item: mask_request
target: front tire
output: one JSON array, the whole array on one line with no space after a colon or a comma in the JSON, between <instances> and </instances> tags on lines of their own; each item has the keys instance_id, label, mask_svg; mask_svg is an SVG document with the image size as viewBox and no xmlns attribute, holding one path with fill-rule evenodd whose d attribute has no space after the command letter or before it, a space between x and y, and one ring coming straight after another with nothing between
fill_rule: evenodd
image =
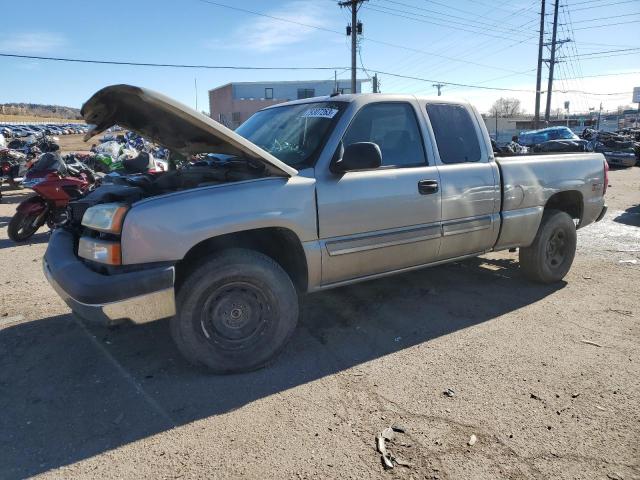
<instances>
[{"instance_id":1,"label":"front tire","mask_svg":"<svg viewBox=\"0 0 640 480\"><path fill-rule=\"evenodd\" d=\"M575 255L577 241L576 228L573 220L567 213L557 210L546 210L533 243L528 247L519 249L519 260L522 271L527 278L535 282L547 284L557 282L563 279L570 269Z\"/></svg>"},{"instance_id":2,"label":"front tire","mask_svg":"<svg viewBox=\"0 0 640 480\"><path fill-rule=\"evenodd\" d=\"M39 229L42 224L34 224L38 216L37 214L27 215L18 211L11 219L8 226L8 237L15 242L21 242L25 241L29 238Z\"/></svg>"},{"instance_id":3,"label":"front tire","mask_svg":"<svg viewBox=\"0 0 640 480\"><path fill-rule=\"evenodd\" d=\"M203 365L216 373L234 373L254 370L264 366L277 356L290 338L296 326L298 317L298 299L296 290L289 276L273 259L256 251L241 249L230 249L207 258L202 265L192 271L181 286L177 295L177 314L171 321L171 333L181 353L192 363Z\"/></svg>"}]
</instances>

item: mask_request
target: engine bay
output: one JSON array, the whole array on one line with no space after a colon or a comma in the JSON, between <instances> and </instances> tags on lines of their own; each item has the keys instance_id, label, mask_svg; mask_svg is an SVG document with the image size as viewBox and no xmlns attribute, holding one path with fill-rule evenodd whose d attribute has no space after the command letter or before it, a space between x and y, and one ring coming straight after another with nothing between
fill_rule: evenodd
<instances>
[{"instance_id":1,"label":"engine bay","mask_svg":"<svg viewBox=\"0 0 640 480\"><path fill-rule=\"evenodd\" d=\"M152 172L123 174L114 172L103 177L99 186L84 197L69 203L71 224L80 225L85 211L92 206L103 203L118 202L131 204L143 199L181 191L261 178L270 174L262 163L244 157L201 155L188 162L184 163L174 170Z\"/></svg>"}]
</instances>

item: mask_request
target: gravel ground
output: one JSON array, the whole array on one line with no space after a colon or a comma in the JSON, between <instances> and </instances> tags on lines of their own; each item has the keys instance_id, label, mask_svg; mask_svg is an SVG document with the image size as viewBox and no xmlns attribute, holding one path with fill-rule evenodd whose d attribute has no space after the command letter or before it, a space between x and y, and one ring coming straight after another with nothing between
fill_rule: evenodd
<instances>
[{"instance_id":1,"label":"gravel ground","mask_svg":"<svg viewBox=\"0 0 640 480\"><path fill-rule=\"evenodd\" d=\"M50 478L270 478L608 479L640 479L640 339L638 287L640 283L640 168L613 171L607 196L610 209L604 221L579 232L579 253L566 281L554 286L534 286L521 278L515 253L502 253L308 296L304 304L301 322L289 347L273 366L250 374L216 377L188 365L173 347L166 322L110 329L78 322L44 280L40 267L48 236L39 232L30 243L17 246L7 239L6 225L25 192L6 192L0 214L0 479L40 476ZM375 435L391 425L403 428L388 448L411 465L384 471L375 448ZM478 441L468 446L472 434Z\"/></svg>"}]
</instances>

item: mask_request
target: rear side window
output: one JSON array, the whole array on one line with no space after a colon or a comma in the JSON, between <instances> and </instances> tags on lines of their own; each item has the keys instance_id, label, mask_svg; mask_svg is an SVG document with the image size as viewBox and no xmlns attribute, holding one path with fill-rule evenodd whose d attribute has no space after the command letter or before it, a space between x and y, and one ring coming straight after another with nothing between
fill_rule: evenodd
<instances>
[{"instance_id":1,"label":"rear side window","mask_svg":"<svg viewBox=\"0 0 640 480\"><path fill-rule=\"evenodd\" d=\"M357 114L343 138L344 147L357 142L374 142L380 147L382 155L382 166L406 167L426 164L422 138L419 129L414 109L409 103L375 103L364 106Z\"/></svg>"},{"instance_id":2,"label":"rear side window","mask_svg":"<svg viewBox=\"0 0 640 480\"><path fill-rule=\"evenodd\" d=\"M448 164L472 162L478 162L481 158L481 148L473 121L467 109L460 105L442 104L428 104L426 108L434 133L437 146L442 162Z\"/></svg>"}]
</instances>

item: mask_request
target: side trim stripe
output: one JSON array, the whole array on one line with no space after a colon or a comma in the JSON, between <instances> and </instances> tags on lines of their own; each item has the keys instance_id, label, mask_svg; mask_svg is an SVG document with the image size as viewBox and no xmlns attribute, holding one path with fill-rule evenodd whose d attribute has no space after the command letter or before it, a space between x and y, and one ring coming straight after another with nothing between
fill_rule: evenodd
<instances>
[{"instance_id":1,"label":"side trim stripe","mask_svg":"<svg viewBox=\"0 0 640 480\"><path fill-rule=\"evenodd\" d=\"M353 239L330 241L326 243L326 247L330 256L340 255L399 245L414 243L431 239L439 238L441 235L440 225L433 225L431 226L423 227L406 230L380 234L375 234Z\"/></svg>"}]
</instances>

